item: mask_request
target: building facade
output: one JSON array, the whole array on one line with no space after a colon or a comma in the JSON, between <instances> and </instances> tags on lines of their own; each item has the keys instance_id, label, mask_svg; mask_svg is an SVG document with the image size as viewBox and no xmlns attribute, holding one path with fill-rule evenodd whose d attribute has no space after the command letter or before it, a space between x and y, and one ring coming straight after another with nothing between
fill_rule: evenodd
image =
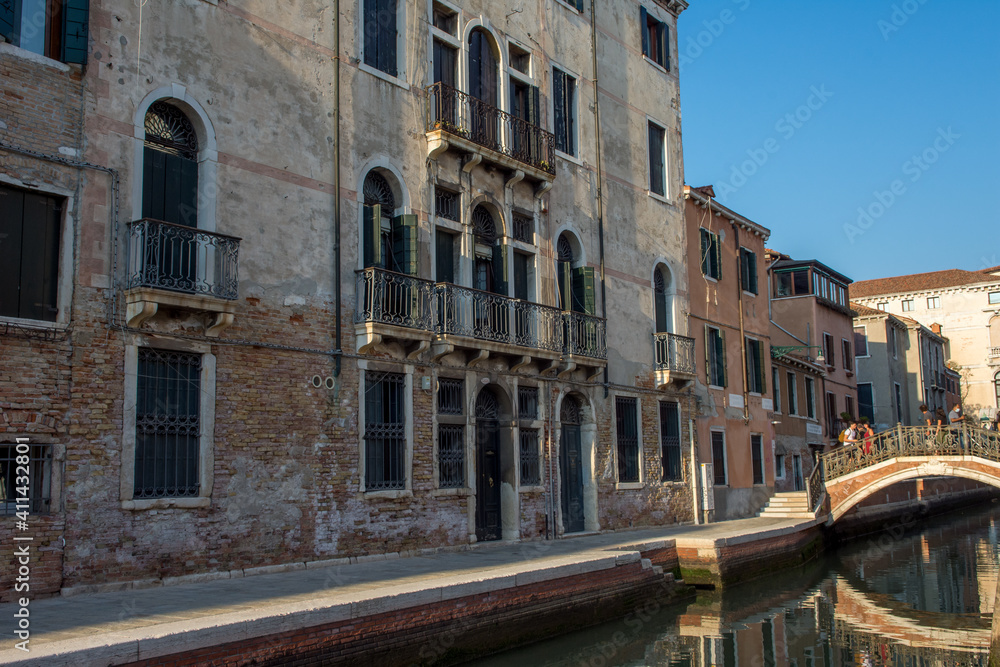
<instances>
[{"instance_id":1,"label":"building facade","mask_svg":"<svg viewBox=\"0 0 1000 667\"><path fill-rule=\"evenodd\" d=\"M3 98L20 101L0 108L0 192L8 201L2 223L25 238L4 268L3 285L19 287L0 296L0 460L6 473L22 439L30 447L40 593L177 577L498 540L552 539L570 533L692 520L691 379L676 36L682 1L553 2L530 8L505 2L341 2L338 17L327 2L307 1L297 11L197 0L142 6L119 0L65 1L70 30L55 45L30 43L23 14L0 14L8 43L0 44Z\"/></svg>"},{"instance_id":2,"label":"building facade","mask_svg":"<svg viewBox=\"0 0 1000 667\"><path fill-rule=\"evenodd\" d=\"M922 373L924 369L922 362L935 363L935 351L940 355L940 340L936 351L921 334L918 324L912 320L908 322L884 312L852 303L851 307L857 314L854 321L854 346L857 375L857 393L858 417L866 419L876 432L898 425L915 425L920 418L919 406L923 401L925 378ZM929 406L934 410L940 402L928 385ZM910 324L917 325L911 330Z\"/></svg>"},{"instance_id":3,"label":"building facade","mask_svg":"<svg viewBox=\"0 0 1000 667\"><path fill-rule=\"evenodd\" d=\"M852 286L852 298L860 304L917 321L937 335L947 338L945 364L961 376L961 401L968 415L976 418L993 416L1000 405L1000 266L974 271L956 269L863 281Z\"/></svg>"},{"instance_id":4,"label":"building facade","mask_svg":"<svg viewBox=\"0 0 1000 667\"><path fill-rule=\"evenodd\" d=\"M701 463L711 464L711 479L700 480L713 486L715 520L753 516L767 503L775 488L774 438L770 415L773 409L773 387L769 373L770 337L767 278L763 247L771 231L717 203L712 187L694 188L685 186L688 257L701 259L688 264L691 332L693 336L698 370L693 384L697 403L698 456Z\"/></svg>"}]
</instances>

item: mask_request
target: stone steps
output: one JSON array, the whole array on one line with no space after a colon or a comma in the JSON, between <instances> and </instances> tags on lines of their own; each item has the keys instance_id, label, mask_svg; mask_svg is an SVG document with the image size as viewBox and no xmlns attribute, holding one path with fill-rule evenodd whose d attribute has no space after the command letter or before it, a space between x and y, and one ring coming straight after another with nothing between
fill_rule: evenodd
<instances>
[{"instance_id":1,"label":"stone steps","mask_svg":"<svg viewBox=\"0 0 1000 667\"><path fill-rule=\"evenodd\" d=\"M788 492L775 494L757 516L772 518L814 519L815 515L808 506L808 500L805 490L796 492Z\"/></svg>"}]
</instances>

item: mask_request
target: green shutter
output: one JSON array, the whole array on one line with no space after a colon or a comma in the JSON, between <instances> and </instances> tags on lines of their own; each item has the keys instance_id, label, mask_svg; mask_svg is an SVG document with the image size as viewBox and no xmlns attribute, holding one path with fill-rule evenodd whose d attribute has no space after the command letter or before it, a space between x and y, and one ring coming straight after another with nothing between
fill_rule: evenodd
<instances>
[{"instance_id":1,"label":"green shutter","mask_svg":"<svg viewBox=\"0 0 1000 667\"><path fill-rule=\"evenodd\" d=\"M712 385L712 365L711 361L712 357L712 352L714 348L714 339L711 335L711 330L709 326L705 324L704 331L704 339L706 379L708 385Z\"/></svg>"},{"instance_id":2,"label":"green shutter","mask_svg":"<svg viewBox=\"0 0 1000 667\"><path fill-rule=\"evenodd\" d=\"M89 0L65 0L63 8L61 60L66 63L84 64L87 60L89 27Z\"/></svg>"},{"instance_id":3,"label":"green shutter","mask_svg":"<svg viewBox=\"0 0 1000 667\"><path fill-rule=\"evenodd\" d=\"M700 229L701 264L702 274L704 275L708 275L708 255L710 248L708 241L708 234L706 230Z\"/></svg>"},{"instance_id":4,"label":"green shutter","mask_svg":"<svg viewBox=\"0 0 1000 667\"><path fill-rule=\"evenodd\" d=\"M14 4L15 0L0 0L0 37L4 38L9 42L13 42L14 26Z\"/></svg>"},{"instance_id":5,"label":"green shutter","mask_svg":"<svg viewBox=\"0 0 1000 667\"><path fill-rule=\"evenodd\" d=\"M0 184L0 240L0 264L3 268L3 280L0 280L0 316L11 317L20 317L19 306L19 291L22 266L22 240L24 209L24 195L22 191L6 188Z\"/></svg>"},{"instance_id":6,"label":"green shutter","mask_svg":"<svg viewBox=\"0 0 1000 667\"><path fill-rule=\"evenodd\" d=\"M728 378L726 353L725 330L719 329L718 343L719 345L719 355L722 373L722 382L721 386L728 387Z\"/></svg>"},{"instance_id":7,"label":"green shutter","mask_svg":"<svg viewBox=\"0 0 1000 667\"><path fill-rule=\"evenodd\" d=\"M593 267L578 267L573 270L572 288L573 296L573 310L577 312L582 312L593 316L596 312L595 276Z\"/></svg>"},{"instance_id":8,"label":"green shutter","mask_svg":"<svg viewBox=\"0 0 1000 667\"><path fill-rule=\"evenodd\" d=\"M363 206L362 234L363 238L363 262L365 267L381 267L383 262L381 236L381 205Z\"/></svg>"},{"instance_id":9,"label":"green shutter","mask_svg":"<svg viewBox=\"0 0 1000 667\"><path fill-rule=\"evenodd\" d=\"M715 278L720 281L722 280L721 244L720 236L716 234L712 234L712 245L715 262Z\"/></svg>"},{"instance_id":10,"label":"green shutter","mask_svg":"<svg viewBox=\"0 0 1000 667\"><path fill-rule=\"evenodd\" d=\"M403 214L392 219L392 242L394 262L400 272L410 275L417 275L418 271L418 217L413 214Z\"/></svg>"},{"instance_id":11,"label":"green shutter","mask_svg":"<svg viewBox=\"0 0 1000 667\"><path fill-rule=\"evenodd\" d=\"M572 269L570 263L561 261L557 263L557 273L558 289L560 304L560 308L565 311L572 310Z\"/></svg>"},{"instance_id":12,"label":"green shutter","mask_svg":"<svg viewBox=\"0 0 1000 667\"><path fill-rule=\"evenodd\" d=\"M492 247L492 262L491 266L493 274L493 293L504 295L508 295L509 274L508 269L508 263L509 247L505 244L497 244Z\"/></svg>"},{"instance_id":13,"label":"green shutter","mask_svg":"<svg viewBox=\"0 0 1000 667\"><path fill-rule=\"evenodd\" d=\"M756 341L758 357L759 358L758 367L758 371L760 378L760 393L765 396L767 392L766 375L766 366L763 341Z\"/></svg>"},{"instance_id":14,"label":"green shutter","mask_svg":"<svg viewBox=\"0 0 1000 667\"><path fill-rule=\"evenodd\" d=\"M438 282L454 283L454 236L439 229L436 233L436 271L435 280Z\"/></svg>"}]
</instances>

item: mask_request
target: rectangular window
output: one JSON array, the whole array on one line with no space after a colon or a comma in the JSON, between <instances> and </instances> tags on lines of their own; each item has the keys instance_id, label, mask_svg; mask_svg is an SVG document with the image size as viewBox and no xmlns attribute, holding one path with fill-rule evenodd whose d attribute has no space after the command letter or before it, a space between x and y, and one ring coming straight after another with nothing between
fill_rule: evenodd
<instances>
[{"instance_id":1,"label":"rectangular window","mask_svg":"<svg viewBox=\"0 0 1000 667\"><path fill-rule=\"evenodd\" d=\"M701 265L703 275L713 278L717 280L721 280L721 249L719 236L703 228L700 230L701 248Z\"/></svg>"},{"instance_id":2,"label":"rectangular window","mask_svg":"<svg viewBox=\"0 0 1000 667\"><path fill-rule=\"evenodd\" d=\"M439 488L464 488L464 425L458 424L438 424L438 452Z\"/></svg>"},{"instance_id":3,"label":"rectangular window","mask_svg":"<svg viewBox=\"0 0 1000 667\"><path fill-rule=\"evenodd\" d=\"M854 397L846 394L844 398L845 402L845 409L848 414L851 418L855 418L858 415L855 409L855 404ZM870 421L873 423L873 417ZM871 404L874 406L874 403Z\"/></svg>"},{"instance_id":4,"label":"rectangular window","mask_svg":"<svg viewBox=\"0 0 1000 667\"><path fill-rule=\"evenodd\" d=\"M456 88L456 79L458 50L452 46L436 38L433 43L433 74L435 83L441 83L452 88ZM447 118L453 118L452 110L445 105L453 101L449 99L441 99L441 110L447 113Z\"/></svg>"},{"instance_id":5,"label":"rectangular window","mask_svg":"<svg viewBox=\"0 0 1000 667\"><path fill-rule=\"evenodd\" d=\"M662 481L682 481L682 476L680 437L680 411L678 402L660 401L659 406L660 428L663 474Z\"/></svg>"},{"instance_id":6,"label":"rectangular window","mask_svg":"<svg viewBox=\"0 0 1000 667\"><path fill-rule=\"evenodd\" d=\"M802 269L798 270L788 270L775 273L775 297L799 296L811 294L808 269Z\"/></svg>"},{"instance_id":7,"label":"rectangular window","mask_svg":"<svg viewBox=\"0 0 1000 667\"><path fill-rule=\"evenodd\" d=\"M860 383L857 385L858 397L858 408L860 416L868 418L870 424L875 425L874 402L874 395L872 383Z\"/></svg>"},{"instance_id":8,"label":"rectangular window","mask_svg":"<svg viewBox=\"0 0 1000 667\"><path fill-rule=\"evenodd\" d=\"M854 328L855 350L855 357L865 357L869 356L868 349L868 344L866 331L866 327L863 326Z\"/></svg>"},{"instance_id":9,"label":"rectangular window","mask_svg":"<svg viewBox=\"0 0 1000 667\"><path fill-rule=\"evenodd\" d=\"M438 382L438 413L442 415L463 415L464 391L464 381L460 379L444 378L440 378Z\"/></svg>"},{"instance_id":10,"label":"rectangular window","mask_svg":"<svg viewBox=\"0 0 1000 667\"><path fill-rule=\"evenodd\" d=\"M786 373L788 402L788 415L797 415L797 397L796 378L795 373L790 371Z\"/></svg>"},{"instance_id":11,"label":"rectangular window","mask_svg":"<svg viewBox=\"0 0 1000 667\"><path fill-rule=\"evenodd\" d=\"M530 244L534 242L534 219L530 216L514 212L512 215L512 220L513 236L515 240Z\"/></svg>"},{"instance_id":12,"label":"rectangular window","mask_svg":"<svg viewBox=\"0 0 1000 667\"><path fill-rule=\"evenodd\" d=\"M460 221L459 212L459 195L453 191L439 187L435 187L435 212L437 216L457 222Z\"/></svg>"},{"instance_id":13,"label":"rectangular window","mask_svg":"<svg viewBox=\"0 0 1000 667\"><path fill-rule=\"evenodd\" d=\"M642 32L642 54L660 66L669 71L670 67L669 58L669 31L667 25L654 17L642 6L640 12L640 28Z\"/></svg>"},{"instance_id":14,"label":"rectangular window","mask_svg":"<svg viewBox=\"0 0 1000 667\"><path fill-rule=\"evenodd\" d=\"M84 64L87 58L89 30L89 0L1 0L0 5L0 36L16 46L40 55L67 63Z\"/></svg>"},{"instance_id":15,"label":"rectangular window","mask_svg":"<svg viewBox=\"0 0 1000 667\"><path fill-rule=\"evenodd\" d=\"M530 53L524 49L512 43L508 43L508 50L510 67L523 74L530 75Z\"/></svg>"},{"instance_id":16,"label":"rectangular window","mask_svg":"<svg viewBox=\"0 0 1000 667\"><path fill-rule=\"evenodd\" d=\"M539 450L539 429L521 428L519 434L520 478L520 485L525 486L539 485L541 481L541 470Z\"/></svg>"},{"instance_id":17,"label":"rectangular window","mask_svg":"<svg viewBox=\"0 0 1000 667\"><path fill-rule=\"evenodd\" d=\"M775 479L783 480L785 477L785 454L775 454Z\"/></svg>"},{"instance_id":18,"label":"rectangular window","mask_svg":"<svg viewBox=\"0 0 1000 667\"><path fill-rule=\"evenodd\" d=\"M196 354L140 347L138 354L136 412L134 498L143 499L174 497L198 497L200 490L199 466L201 425L200 421L202 356Z\"/></svg>"},{"instance_id":19,"label":"rectangular window","mask_svg":"<svg viewBox=\"0 0 1000 667\"><path fill-rule=\"evenodd\" d=\"M635 398L617 397L616 402L617 447L618 465L618 482L640 482L639 463L639 448L637 418L637 402Z\"/></svg>"},{"instance_id":20,"label":"rectangular window","mask_svg":"<svg viewBox=\"0 0 1000 667\"><path fill-rule=\"evenodd\" d=\"M725 332L718 328L706 326L706 366L708 383L713 386L722 387L727 386Z\"/></svg>"},{"instance_id":21,"label":"rectangular window","mask_svg":"<svg viewBox=\"0 0 1000 667\"><path fill-rule=\"evenodd\" d=\"M989 292L988 297L988 304L1000 304L1000 291L995 292Z\"/></svg>"},{"instance_id":22,"label":"rectangular window","mask_svg":"<svg viewBox=\"0 0 1000 667\"><path fill-rule=\"evenodd\" d=\"M887 339L889 350L893 359L898 358L897 347L897 334L896 329L891 322L886 322L887 330Z\"/></svg>"},{"instance_id":23,"label":"rectangular window","mask_svg":"<svg viewBox=\"0 0 1000 667\"><path fill-rule=\"evenodd\" d=\"M941 307L940 301L940 297L934 296L927 298L927 307L930 309L937 309Z\"/></svg>"},{"instance_id":24,"label":"rectangular window","mask_svg":"<svg viewBox=\"0 0 1000 667\"><path fill-rule=\"evenodd\" d=\"M723 432L719 431L712 431L711 435L714 484L717 486L727 486L725 447L725 437Z\"/></svg>"},{"instance_id":25,"label":"rectangular window","mask_svg":"<svg viewBox=\"0 0 1000 667\"><path fill-rule=\"evenodd\" d=\"M846 339L842 339L842 352L844 369L848 371L853 371L853 362L854 356L851 350L851 343Z\"/></svg>"},{"instance_id":26,"label":"rectangular window","mask_svg":"<svg viewBox=\"0 0 1000 667\"><path fill-rule=\"evenodd\" d=\"M757 265L755 253L745 248L740 248L740 256L741 286L744 291L754 294L758 294Z\"/></svg>"},{"instance_id":27,"label":"rectangular window","mask_svg":"<svg viewBox=\"0 0 1000 667\"><path fill-rule=\"evenodd\" d=\"M748 391L752 393L762 394L766 394L766 388L763 346L763 342L749 338L745 338L747 383Z\"/></svg>"},{"instance_id":28,"label":"rectangular window","mask_svg":"<svg viewBox=\"0 0 1000 667\"><path fill-rule=\"evenodd\" d=\"M365 372L365 419L363 436L365 444L365 487L367 491L405 489L405 405L404 401L405 379L403 374L383 372Z\"/></svg>"},{"instance_id":29,"label":"rectangular window","mask_svg":"<svg viewBox=\"0 0 1000 667\"><path fill-rule=\"evenodd\" d=\"M836 425L836 421L838 417L836 395L831 392L827 392L825 398L826 402L825 406L826 428L827 435L831 437L838 435Z\"/></svg>"},{"instance_id":30,"label":"rectangular window","mask_svg":"<svg viewBox=\"0 0 1000 667\"><path fill-rule=\"evenodd\" d=\"M537 387L522 386L518 388L518 418L524 420L533 420L538 419L539 392Z\"/></svg>"},{"instance_id":31,"label":"rectangular window","mask_svg":"<svg viewBox=\"0 0 1000 667\"><path fill-rule=\"evenodd\" d=\"M902 421L902 410L901 387L900 383L894 383L895 411L895 418L897 423Z\"/></svg>"},{"instance_id":32,"label":"rectangular window","mask_svg":"<svg viewBox=\"0 0 1000 667\"><path fill-rule=\"evenodd\" d=\"M912 312L914 309L914 299L907 299L901 301L902 312Z\"/></svg>"},{"instance_id":33,"label":"rectangular window","mask_svg":"<svg viewBox=\"0 0 1000 667\"><path fill-rule=\"evenodd\" d=\"M435 234L436 252L436 282L455 283L455 235L449 232L438 229Z\"/></svg>"},{"instance_id":34,"label":"rectangular window","mask_svg":"<svg viewBox=\"0 0 1000 667\"><path fill-rule=\"evenodd\" d=\"M812 377L805 377L805 384L806 416L811 419L816 419L815 389L815 383Z\"/></svg>"},{"instance_id":35,"label":"rectangular window","mask_svg":"<svg viewBox=\"0 0 1000 667\"><path fill-rule=\"evenodd\" d=\"M888 302L881 302L876 304L876 308L879 310L886 312L888 311Z\"/></svg>"},{"instance_id":36,"label":"rectangular window","mask_svg":"<svg viewBox=\"0 0 1000 667\"><path fill-rule=\"evenodd\" d=\"M781 394L779 378L779 372L777 368L772 367L772 372L773 402L773 406L774 412L779 413L781 412Z\"/></svg>"},{"instance_id":37,"label":"rectangular window","mask_svg":"<svg viewBox=\"0 0 1000 667\"><path fill-rule=\"evenodd\" d=\"M576 80L570 75L557 68L553 68L553 102L555 146L557 150L569 155L576 156Z\"/></svg>"},{"instance_id":38,"label":"rectangular window","mask_svg":"<svg viewBox=\"0 0 1000 667\"><path fill-rule=\"evenodd\" d=\"M759 434L751 434L751 441L752 471L754 485L760 485L765 483L763 448L762 436Z\"/></svg>"},{"instance_id":39,"label":"rectangular window","mask_svg":"<svg viewBox=\"0 0 1000 667\"><path fill-rule=\"evenodd\" d=\"M664 197L666 190L665 159L665 129L649 121L648 129L649 190L653 193Z\"/></svg>"},{"instance_id":40,"label":"rectangular window","mask_svg":"<svg viewBox=\"0 0 1000 667\"><path fill-rule=\"evenodd\" d=\"M47 321L56 321L58 314L58 288L61 220L64 200L35 192L0 186L0 316Z\"/></svg>"},{"instance_id":41,"label":"rectangular window","mask_svg":"<svg viewBox=\"0 0 1000 667\"><path fill-rule=\"evenodd\" d=\"M364 64L393 76L397 76L397 29L396 24L397 0L363 0L364 6Z\"/></svg>"},{"instance_id":42,"label":"rectangular window","mask_svg":"<svg viewBox=\"0 0 1000 667\"><path fill-rule=\"evenodd\" d=\"M443 4L435 2L433 6L433 26L450 35L456 36L457 14L452 10Z\"/></svg>"},{"instance_id":43,"label":"rectangular window","mask_svg":"<svg viewBox=\"0 0 1000 667\"><path fill-rule=\"evenodd\" d=\"M13 515L18 511L18 498L24 498L23 489L27 487L27 503L22 503L21 512L26 510L34 514L50 513L51 498L50 494L52 470L52 448L50 444L21 443L23 444L0 444L0 516ZM19 477L27 477L26 481Z\"/></svg>"},{"instance_id":44,"label":"rectangular window","mask_svg":"<svg viewBox=\"0 0 1000 667\"><path fill-rule=\"evenodd\" d=\"M831 367L835 366L835 350L834 339L832 335L824 332L823 337L823 349L825 357L826 357L825 362L827 366Z\"/></svg>"}]
</instances>

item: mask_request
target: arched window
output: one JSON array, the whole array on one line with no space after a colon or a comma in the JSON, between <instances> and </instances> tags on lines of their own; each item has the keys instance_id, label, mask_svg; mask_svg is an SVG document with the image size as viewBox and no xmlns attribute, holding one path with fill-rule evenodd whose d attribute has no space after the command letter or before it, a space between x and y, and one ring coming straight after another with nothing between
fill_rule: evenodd
<instances>
[{"instance_id":1,"label":"arched window","mask_svg":"<svg viewBox=\"0 0 1000 667\"><path fill-rule=\"evenodd\" d=\"M563 310L569 310L593 315L596 313L594 268L586 266L573 266L577 261L577 254L574 250L574 243L569 234L564 232L557 241L556 249L557 257L557 273L560 301L560 305Z\"/></svg>"},{"instance_id":2,"label":"arched window","mask_svg":"<svg viewBox=\"0 0 1000 667\"><path fill-rule=\"evenodd\" d=\"M498 81L498 62L495 54L491 37L484 29L478 28L472 31L469 38L469 94L479 102L472 101L471 116L472 139L482 145L499 148Z\"/></svg>"},{"instance_id":3,"label":"arched window","mask_svg":"<svg viewBox=\"0 0 1000 667\"><path fill-rule=\"evenodd\" d=\"M373 169L366 176L362 186L363 206L363 263L365 267L376 267L411 275L417 275L417 217L411 214L395 215L398 207L395 191L386 174Z\"/></svg>"},{"instance_id":4,"label":"arched window","mask_svg":"<svg viewBox=\"0 0 1000 667\"><path fill-rule=\"evenodd\" d=\"M656 333L672 333L672 307L670 295L671 281L668 269L661 265L656 268L653 275L653 285L655 328Z\"/></svg>"},{"instance_id":5,"label":"arched window","mask_svg":"<svg viewBox=\"0 0 1000 667\"><path fill-rule=\"evenodd\" d=\"M479 290L506 295L508 291L507 268L507 246L500 243L496 220L492 212L486 206L478 205L473 212L472 219L475 242L475 257L473 281L473 287Z\"/></svg>"},{"instance_id":6,"label":"arched window","mask_svg":"<svg viewBox=\"0 0 1000 667\"><path fill-rule=\"evenodd\" d=\"M560 420L563 425L570 424L582 424L580 405L576 398L568 395L564 399L560 411Z\"/></svg>"},{"instance_id":7,"label":"arched window","mask_svg":"<svg viewBox=\"0 0 1000 667\"><path fill-rule=\"evenodd\" d=\"M180 109L162 100L152 103L145 116L145 137L143 157L142 217L192 227L198 227L198 139L192 123Z\"/></svg>"},{"instance_id":8,"label":"arched window","mask_svg":"<svg viewBox=\"0 0 1000 667\"><path fill-rule=\"evenodd\" d=\"M996 406L1000 409L1000 372L996 372L994 380L995 392ZM960 386L956 389L960 390Z\"/></svg>"}]
</instances>

